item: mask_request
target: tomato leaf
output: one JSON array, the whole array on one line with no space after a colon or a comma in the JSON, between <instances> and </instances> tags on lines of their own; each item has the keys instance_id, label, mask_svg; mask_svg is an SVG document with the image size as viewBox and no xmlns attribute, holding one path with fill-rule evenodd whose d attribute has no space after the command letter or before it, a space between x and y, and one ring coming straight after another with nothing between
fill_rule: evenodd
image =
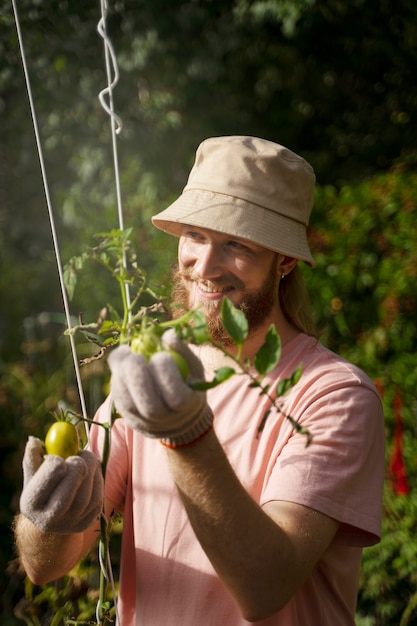
<instances>
[{"instance_id":1,"label":"tomato leaf","mask_svg":"<svg viewBox=\"0 0 417 626\"><path fill-rule=\"evenodd\" d=\"M302 365L299 365L296 369L291 376L292 385L294 386L300 379L302 374Z\"/></svg>"},{"instance_id":2,"label":"tomato leaf","mask_svg":"<svg viewBox=\"0 0 417 626\"><path fill-rule=\"evenodd\" d=\"M191 383L190 387L196 390L203 391L213 388L224 382L228 379L235 374L235 370L231 367L225 366L215 371L214 378L210 381L203 381Z\"/></svg>"},{"instance_id":3,"label":"tomato leaf","mask_svg":"<svg viewBox=\"0 0 417 626\"><path fill-rule=\"evenodd\" d=\"M264 344L260 347L255 356L254 361L254 365L258 373L263 376L274 369L280 360L281 354L281 341L274 325L271 325L266 335Z\"/></svg>"},{"instance_id":4,"label":"tomato leaf","mask_svg":"<svg viewBox=\"0 0 417 626\"><path fill-rule=\"evenodd\" d=\"M285 395L300 379L302 374L302 367L301 365L292 373L291 377L281 380L278 384L276 388L276 393L278 397Z\"/></svg>"},{"instance_id":5,"label":"tomato leaf","mask_svg":"<svg viewBox=\"0 0 417 626\"><path fill-rule=\"evenodd\" d=\"M107 320L104 320L101 322L99 331L102 335L103 334L107 332L111 332L115 330L116 326L114 321L110 319Z\"/></svg>"},{"instance_id":6,"label":"tomato leaf","mask_svg":"<svg viewBox=\"0 0 417 626\"><path fill-rule=\"evenodd\" d=\"M176 332L184 341L188 341L196 345L200 345L205 343L209 343L211 339L207 326L204 314L200 311L193 311L189 313L188 320L185 315L182 322L181 320L176 320L175 324Z\"/></svg>"},{"instance_id":7,"label":"tomato leaf","mask_svg":"<svg viewBox=\"0 0 417 626\"><path fill-rule=\"evenodd\" d=\"M84 253L81 255L72 257L64 267L63 270L63 278L64 284L70 301L73 299L74 294L77 283L77 272L81 271L85 264L88 259L88 253Z\"/></svg>"},{"instance_id":8,"label":"tomato leaf","mask_svg":"<svg viewBox=\"0 0 417 626\"><path fill-rule=\"evenodd\" d=\"M63 278L67 293L70 301L72 300L74 295L77 282L77 276L75 271L73 267L69 265L65 265L63 272Z\"/></svg>"},{"instance_id":9,"label":"tomato leaf","mask_svg":"<svg viewBox=\"0 0 417 626\"><path fill-rule=\"evenodd\" d=\"M192 342L197 345L209 342L211 338L207 327L205 315L200 311L194 311L192 318Z\"/></svg>"},{"instance_id":10,"label":"tomato leaf","mask_svg":"<svg viewBox=\"0 0 417 626\"><path fill-rule=\"evenodd\" d=\"M276 388L276 395L279 397L284 395L291 389L292 385L290 377L285 379L281 380L278 384Z\"/></svg>"},{"instance_id":11,"label":"tomato leaf","mask_svg":"<svg viewBox=\"0 0 417 626\"><path fill-rule=\"evenodd\" d=\"M221 312L222 322L226 332L237 346L241 346L247 337L249 328L248 327L248 322L243 312L236 308L230 300L225 297L222 302Z\"/></svg>"}]
</instances>

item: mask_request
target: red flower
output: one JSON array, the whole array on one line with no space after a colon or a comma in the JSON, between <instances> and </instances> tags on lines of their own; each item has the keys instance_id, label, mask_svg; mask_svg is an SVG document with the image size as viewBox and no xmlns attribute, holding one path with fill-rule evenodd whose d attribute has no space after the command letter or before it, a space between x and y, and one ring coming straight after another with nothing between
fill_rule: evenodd
<instances>
[{"instance_id":1,"label":"red flower","mask_svg":"<svg viewBox=\"0 0 417 626\"><path fill-rule=\"evenodd\" d=\"M394 398L394 411L395 427L393 448L389 465L389 472L390 484L392 489L396 495L407 495L410 490L408 484L406 472L406 467L403 455L403 422L402 411L403 405L400 393L397 391Z\"/></svg>"}]
</instances>

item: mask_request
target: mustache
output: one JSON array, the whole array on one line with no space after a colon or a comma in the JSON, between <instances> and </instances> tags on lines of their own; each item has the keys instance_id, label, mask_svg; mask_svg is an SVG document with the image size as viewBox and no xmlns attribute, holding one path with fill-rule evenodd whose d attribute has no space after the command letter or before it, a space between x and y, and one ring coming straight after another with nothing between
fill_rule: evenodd
<instances>
[{"instance_id":1,"label":"mustache","mask_svg":"<svg viewBox=\"0 0 417 626\"><path fill-rule=\"evenodd\" d=\"M190 280L198 284L202 284L220 290L226 287L230 287L242 290L245 290L245 283L232 274L223 275L217 279L203 280L195 274L192 268L177 269L175 275L177 278Z\"/></svg>"}]
</instances>

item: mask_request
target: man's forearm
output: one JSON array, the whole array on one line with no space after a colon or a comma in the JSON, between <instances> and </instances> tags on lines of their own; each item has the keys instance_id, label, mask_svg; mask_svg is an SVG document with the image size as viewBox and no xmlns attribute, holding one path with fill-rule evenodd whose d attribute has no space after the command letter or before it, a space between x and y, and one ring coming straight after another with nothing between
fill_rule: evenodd
<instances>
[{"instance_id":1,"label":"man's forearm","mask_svg":"<svg viewBox=\"0 0 417 626\"><path fill-rule=\"evenodd\" d=\"M302 505L282 502L270 503L263 509L247 493L231 467L213 431L199 444L190 448L169 450L170 466L193 528L204 550L240 608L242 614L249 622L266 618L282 608L309 574L334 537L338 526L337 522Z\"/></svg>"},{"instance_id":2,"label":"man's forearm","mask_svg":"<svg viewBox=\"0 0 417 626\"><path fill-rule=\"evenodd\" d=\"M66 574L70 569L76 565L98 535L98 530L93 528L85 533L80 533L69 535L42 532L34 526L32 522L22 515L17 515L14 526L16 545L20 561L27 575L32 582L39 585L45 584Z\"/></svg>"},{"instance_id":3,"label":"man's forearm","mask_svg":"<svg viewBox=\"0 0 417 626\"><path fill-rule=\"evenodd\" d=\"M280 608L280 595L275 589L281 589L282 596L286 597L283 571L291 556L291 548L285 534L256 504L238 481L213 434L207 437L199 448L176 451L169 451L172 472L196 535L218 573L234 597L246 619L265 617Z\"/></svg>"}]
</instances>

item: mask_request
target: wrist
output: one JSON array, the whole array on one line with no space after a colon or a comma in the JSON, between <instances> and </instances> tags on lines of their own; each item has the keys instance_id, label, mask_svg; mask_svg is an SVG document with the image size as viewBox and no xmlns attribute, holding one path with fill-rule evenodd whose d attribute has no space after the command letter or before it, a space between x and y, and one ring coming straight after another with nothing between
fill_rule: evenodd
<instances>
[{"instance_id":1,"label":"wrist","mask_svg":"<svg viewBox=\"0 0 417 626\"><path fill-rule=\"evenodd\" d=\"M186 448L195 445L200 441L212 430L213 424L213 415L210 408L208 406L201 419L189 429L185 432L174 436L175 437L165 437L160 439L161 444L166 447L171 449L182 448Z\"/></svg>"}]
</instances>

